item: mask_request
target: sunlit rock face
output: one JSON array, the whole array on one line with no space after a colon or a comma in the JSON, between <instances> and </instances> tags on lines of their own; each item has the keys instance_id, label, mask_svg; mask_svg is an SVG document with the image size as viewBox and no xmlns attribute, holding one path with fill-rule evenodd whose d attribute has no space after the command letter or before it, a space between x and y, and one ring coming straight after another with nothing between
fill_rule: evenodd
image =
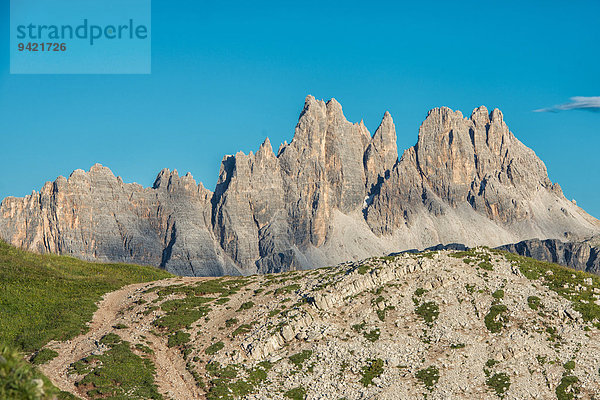
<instances>
[{"instance_id":1,"label":"sunlit rock face","mask_svg":"<svg viewBox=\"0 0 600 400\"><path fill-rule=\"evenodd\" d=\"M64 176L23 198L5 198L0 207L0 238L19 247L43 253L69 254L82 259L156 265L180 275L236 275L310 268L408 249L428 247L443 243L496 246L532 238L557 239L567 234L588 235L600 232L600 222L566 199L558 185L550 182L543 162L511 133L500 110L478 107L469 118L446 107L431 110L420 128L417 143L398 158L395 125L387 111L373 137L363 123L347 122L340 105L335 99L325 102L308 95L291 143L283 143L275 154L268 138L255 153L224 156L215 193L196 183L190 174L180 177L176 171L162 170L151 188L125 183L107 168L97 164L87 172L76 170L67 180Z\"/></svg>"}]
</instances>

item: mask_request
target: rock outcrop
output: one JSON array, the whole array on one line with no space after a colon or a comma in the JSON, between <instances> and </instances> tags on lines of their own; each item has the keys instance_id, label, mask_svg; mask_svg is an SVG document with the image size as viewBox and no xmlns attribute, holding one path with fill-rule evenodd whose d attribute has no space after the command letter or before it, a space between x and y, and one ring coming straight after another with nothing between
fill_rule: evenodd
<instances>
[{"instance_id":1,"label":"rock outcrop","mask_svg":"<svg viewBox=\"0 0 600 400\"><path fill-rule=\"evenodd\" d=\"M306 399L392 400L401 399L596 399L600 394L600 277L488 248L475 248L468 251L438 251L373 258L310 271L223 278L177 278L132 285L107 295L99 310L104 322L92 324L90 332L65 342L51 342L47 347L57 352L59 357L40 367L54 382L68 383L63 388L83 398L100 398L97 388L86 383L101 368L118 367L101 337L121 338L138 355L151 353L156 366L155 382L160 393L187 399L243 398L250 400L299 398ZM148 385L148 380L123 375L121 388ZM103 364L95 363L90 355L103 358ZM72 365L87 366L73 371Z\"/></svg>"},{"instance_id":2,"label":"rock outcrop","mask_svg":"<svg viewBox=\"0 0 600 400\"><path fill-rule=\"evenodd\" d=\"M556 263L572 268L596 274L600 274L600 237L595 237L582 240L574 240L566 242L558 239L548 239L544 240L536 239L525 240L518 243L501 246L499 248L510 252L544 261Z\"/></svg>"},{"instance_id":3,"label":"rock outcrop","mask_svg":"<svg viewBox=\"0 0 600 400\"><path fill-rule=\"evenodd\" d=\"M337 100L322 102L308 95L291 143L283 143L275 154L268 138L255 153L224 156L214 194L188 175L180 177L176 171L162 170L151 189L125 183L106 168L96 164L88 173L77 169L68 179L62 177L24 198L5 198L0 207L0 237L10 243L29 250L71 255L88 260L116 261L158 265L174 273L185 275L210 275L264 273L321 266L403 250L451 243L496 246L532 238L549 239L562 238L566 232L578 235L591 235L600 232L600 222L566 199L558 185L549 181L544 163L510 132L499 110L475 109L470 118L444 107L431 110L419 130L418 142L398 159L395 126L388 112L372 137L363 123L348 123Z\"/></svg>"},{"instance_id":4,"label":"rock outcrop","mask_svg":"<svg viewBox=\"0 0 600 400\"><path fill-rule=\"evenodd\" d=\"M123 262L158 265L172 272L183 275L219 275L237 272L234 262L226 256L215 240L211 227L211 192L195 182L191 175L179 177L177 171L162 170L151 189L135 184L125 184L107 168L97 164L87 172L75 170L68 179L60 177L52 183L46 183L39 193L35 192L21 199L8 197L1 204L0 225L3 239L19 247L43 253L47 252L70 255L88 260Z\"/></svg>"}]
</instances>

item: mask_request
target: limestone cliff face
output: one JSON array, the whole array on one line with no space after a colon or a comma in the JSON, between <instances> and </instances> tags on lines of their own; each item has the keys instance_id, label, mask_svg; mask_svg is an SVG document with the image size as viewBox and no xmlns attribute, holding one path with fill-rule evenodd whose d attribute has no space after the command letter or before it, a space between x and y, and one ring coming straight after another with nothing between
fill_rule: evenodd
<instances>
[{"instance_id":1,"label":"limestone cliff face","mask_svg":"<svg viewBox=\"0 0 600 400\"><path fill-rule=\"evenodd\" d=\"M380 193L368 209L366 219L373 231L379 234L391 234L400 227L409 226L424 219L430 221L442 216L453 217L466 222L473 211L499 226L503 230L507 229L518 236L543 237L560 237L564 232L588 228L594 230L598 228L598 221L592 218L565 198L560 187L549 180L545 166L532 150L523 145L509 130L500 111L496 109L489 113L485 107L476 108L469 119L464 118L460 112L443 107L431 110L420 128L417 144L405 152L388 179L381 184ZM440 242L449 241L449 237L440 238ZM454 240L454 242L468 242L469 240Z\"/></svg>"},{"instance_id":2,"label":"limestone cliff face","mask_svg":"<svg viewBox=\"0 0 600 400\"><path fill-rule=\"evenodd\" d=\"M501 246L500 249L506 250L521 255L534 258L540 260L556 263L572 268L596 274L600 274L600 237L594 237L583 240L575 240L566 242L558 239L548 239L544 240L536 239L525 240L518 243Z\"/></svg>"},{"instance_id":3,"label":"limestone cliff face","mask_svg":"<svg viewBox=\"0 0 600 400\"><path fill-rule=\"evenodd\" d=\"M283 143L275 154L268 138L255 153L224 156L214 194L196 182L189 174L180 178L176 171L162 170L151 188L124 183L107 168L95 164L88 173L77 169L68 179L62 177L24 198L5 198L0 207L0 237L17 246L34 251L67 254L90 260L130 262L157 265L181 275L246 274L312 267L412 248L423 248L441 243L496 246L532 238L561 238L566 231L583 236L600 232L600 223L564 197L559 186L550 182L543 162L510 132L499 110L475 109L470 118L444 107L431 110L420 128L418 142L398 159L395 128L391 115L387 111L373 137L362 123L348 123L337 100L323 102L308 95L291 143Z\"/></svg>"},{"instance_id":4,"label":"limestone cliff face","mask_svg":"<svg viewBox=\"0 0 600 400\"><path fill-rule=\"evenodd\" d=\"M291 144L284 143L275 156L268 138L255 154L246 155L242 153L224 158L213 202L213 226L222 248L234 259L248 266L255 265L259 272L270 272L301 267L306 264L302 253L309 247L322 247L333 230L333 211L348 213L361 209L367 193L367 179L377 180L395 161L389 161L390 147L396 148L394 128L388 113L384 118L380 131L388 130L372 138L363 124L352 124L345 119L340 104L333 99L326 103L308 96Z\"/></svg>"},{"instance_id":5,"label":"limestone cliff face","mask_svg":"<svg viewBox=\"0 0 600 400\"><path fill-rule=\"evenodd\" d=\"M60 177L52 183L46 183L39 193L34 192L22 199L6 197L0 208L0 231L3 239L17 246L38 252L47 252L70 255L88 260L126 262L156 265L182 275L220 275L237 271L233 261L228 259L221 248L216 244L210 228L211 197L212 193L196 183L190 174L180 178L176 171L162 170L153 187L145 189L136 184L125 184L107 168L97 164L87 172L75 170L68 179Z\"/></svg>"}]
</instances>

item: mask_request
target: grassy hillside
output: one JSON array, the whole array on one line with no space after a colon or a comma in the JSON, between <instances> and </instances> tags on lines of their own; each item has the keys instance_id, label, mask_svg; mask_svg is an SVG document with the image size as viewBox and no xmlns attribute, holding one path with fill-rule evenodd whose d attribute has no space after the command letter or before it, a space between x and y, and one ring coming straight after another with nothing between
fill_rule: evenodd
<instances>
[{"instance_id":1,"label":"grassy hillside","mask_svg":"<svg viewBox=\"0 0 600 400\"><path fill-rule=\"evenodd\" d=\"M71 341L35 352L51 339L65 340L83 332L102 294L129 283L149 281L170 276L161 270L138 266L91 264L67 257L33 255L0 243L0 340L35 354L31 362L42 364L59 353L64 366L47 372L52 379L67 373L73 383L72 393L91 398L121 398L162 399L166 393L175 398L246 399L315 397L322 398L471 398L600 398L600 277L496 250L481 248L461 252L447 251L380 257L321 269L245 277L188 278L129 288L111 310L107 327L92 327L89 336L101 331L101 340L75 356ZM28 375L22 390L35 390L40 375L34 370ZM0 399L2 395L2 360L0 356Z\"/></svg>"},{"instance_id":2,"label":"grassy hillside","mask_svg":"<svg viewBox=\"0 0 600 400\"><path fill-rule=\"evenodd\" d=\"M137 352L157 361L157 375L161 373L159 353L170 351L173 357L162 366L185 365L184 381L197 383L196 390L170 384L158 388L163 391L179 390L177 398L238 399L290 398L377 399L420 398L554 398L560 400L580 398L600 398L600 277L496 250L478 248L463 252L441 251L376 258L314 270L246 277L180 281L167 286L151 286L129 296L115 322L123 327L113 330ZM74 362L80 368L71 373L90 398L104 398L104 376L113 376L123 363L102 361L103 375L93 363L99 355ZM122 379L120 387L140 387L138 373ZM101 357L109 361L115 349L109 349Z\"/></svg>"},{"instance_id":3,"label":"grassy hillside","mask_svg":"<svg viewBox=\"0 0 600 400\"><path fill-rule=\"evenodd\" d=\"M64 392L60 393L57 389L53 387L49 380L30 364L26 362L21 353L12 347L0 344L0 399L25 400L42 400L51 399L70 400L75 398L69 394Z\"/></svg>"},{"instance_id":4,"label":"grassy hillside","mask_svg":"<svg viewBox=\"0 0 600 400\"><path fill-rule=\"evenodd\" d=\"M39 255L20 250L0 241L0 341L28 353L35 352L51 340L67 340L83 332L86 324L91 319L96 307L95 303L100 300L103 294L113 291L127 284L156 280L171 277L170 273L151 267L134 265L89 263L70 257L51 255Z\"/></svg>"}]
</instances>

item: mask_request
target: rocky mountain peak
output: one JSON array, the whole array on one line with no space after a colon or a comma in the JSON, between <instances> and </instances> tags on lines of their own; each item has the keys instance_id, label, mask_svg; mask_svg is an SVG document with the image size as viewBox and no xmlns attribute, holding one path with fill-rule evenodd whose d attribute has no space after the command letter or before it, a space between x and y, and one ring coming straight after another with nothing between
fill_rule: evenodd
<instances>
[{"instance_id":1,"label":"rocky mountain peak","mask_svg":"<svg viewBox=\"0 0 600 400\"><path fill-rule=\"evenodd\" d=\"M375 132L368 145L365 152L364 159L365 170L367 175L367 188L370 190L375 186L381 182L381 180L389 176L392 169L398 160L397 138L395 126L391 114L386 111L378 128Z\"/></svg>"},{"instance_id":2,"label":"rocky mountain peak","mask_svg":"<svg viewBox=\"0 0 600 400\"><path fill-rule=\"evenodd\" d=\"M167 185L173 174L169 169L165 168L164 168L158 174L152 187L155 189L159 188L163 186ZM175 169L174 174L177 174L177 171Z\"/></svg>"},{"instance_id":3,"label":"rocky mountain peak","mask_svg":"<svg viewBox=\"0 0 600 400\"><path fill-rule=\"evenodd\" d=\"M496 246L536 237L543 239L563 237L566 231L587 236L600 231L600 223L564 197L558 185L549 181L544 163L511 133L499 109L475 108L469 118L447 107L433 108L419 128L417 143L398 158L395 123L390 113L386 112L372 137L363 122L353 123L346 120L340 103L333 99L326 102L307 96L290 144L283 142L276 155L268 137L255 153L224 156L214 194L196 182L190 173L180 177L176 170L162 169L151 188L125 183L107 168L96 164L87 172L76 170L70 176L45 185L42 191L20 199L6 198L0 206L0 237L11 243L35 251L68 254L86 259L131 262L158 265L180 274L191 275L245 274L314 267L412 248L423 248L443 243Z\"/></svg>"},{"instance_id":4,"label":"rocky mountain peak","mask_svg":"<svg viewBox=\"0 0 600 400\"><path fill-rule=\"evenodd\" d=\"M255 157L257 162L263 162L264 159L274 159L275 157L271 143L268 137L267 137L263 143L261 145L256 153Z\"/></svg>"},{"instance_id":5,"label":"rocky mountain peak","mask_svg":"<svg viewBox=\"0 0 600 400\"><path fill-rule=\"evenodd\" d=\"M106 167L99 163L95 163L90 169L89 173L92 174L107 174L114 175L111 170L107 167Z\"/></svg>"},{"instance_id":6,"label":"rocky mountain peak","mask_svg":"<svg viewBox=\"0 0 600 400\"><path fill-rule=\"evenodd\" d=\"M346 119L343 113L342 107L340 103L334 98L333 98L326 102L326 105L328 118L341 121L346 121Z\"/></svg>"},{"instance_id":7,"label":"rocky mountain peak","mask_svg":"<svg viewBox=\"0 0 600 400\"><path fill-rule=\"evenodd\" d=\"M475 125L484 126L490 122L490 117L488 109L484 106L483 105L473 110L470 118L473 122Z\"/></svg>"}]
</instances>

